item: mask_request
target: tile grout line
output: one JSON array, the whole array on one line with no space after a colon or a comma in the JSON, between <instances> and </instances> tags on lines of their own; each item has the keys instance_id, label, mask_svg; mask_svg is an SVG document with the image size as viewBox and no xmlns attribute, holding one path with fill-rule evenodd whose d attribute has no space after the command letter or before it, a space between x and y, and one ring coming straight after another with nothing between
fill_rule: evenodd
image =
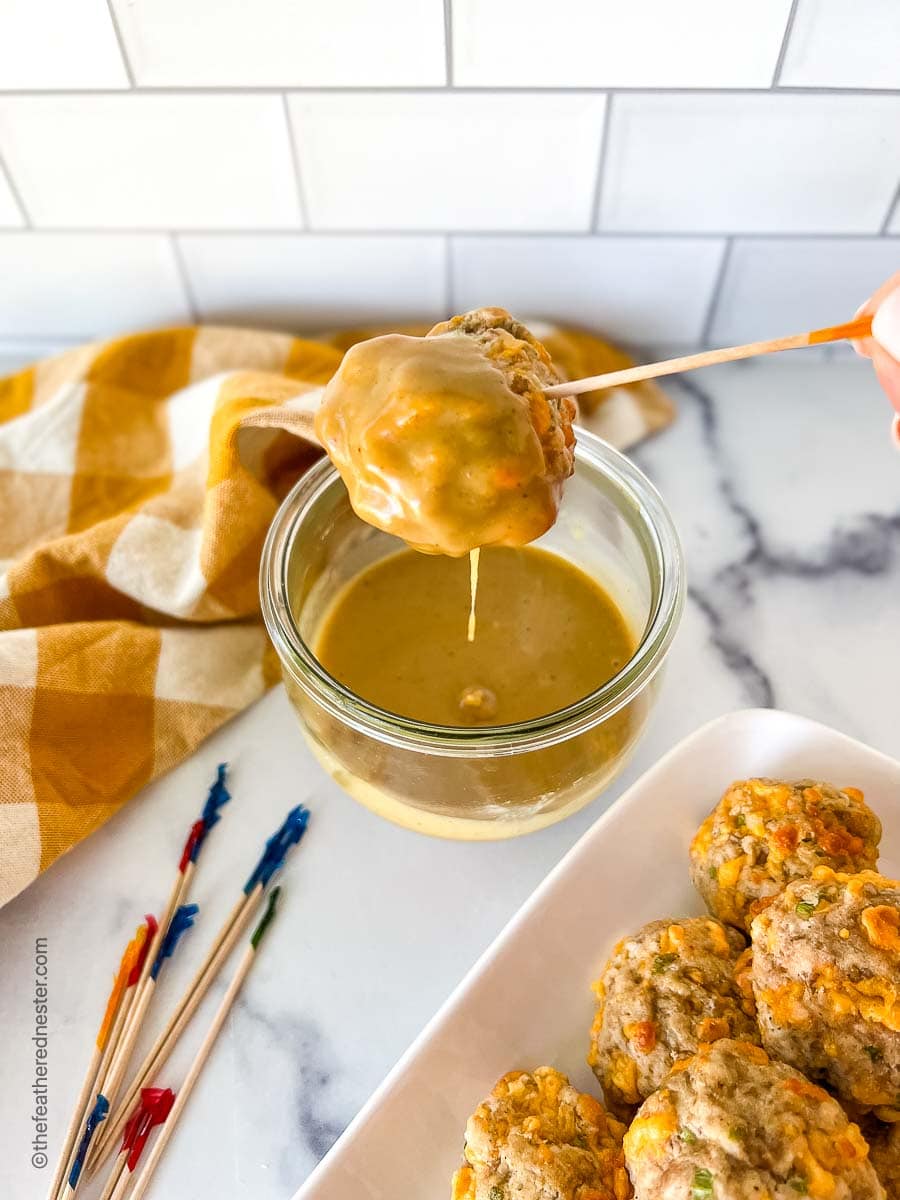
<instances>
[{"instance_id":1,"label":"tile grout line","mask_svg":"<svg viewBox=\"0 0 900 1200\"><path fill-rule=\"evenodd\" d=\"M445 49L445 68L446 78L445 87L449 89L454 88L454 59L453 36L453 15L452 6L453 0L443 0L444 31Z\"/></svg>"},{"instance_id":2,"label":"tile grout line","mask_svg":"<svg viewBox=\"0 0 900 1200\"><path fill-rule=\"evenodd\" d=\"M136 80L127 51L125 42L113 4L113 0L106 0L107 8L128 81L130 89L134 90L137 86Z\"/></svg>"},{"instance_id":3,"label":"tile grout line","mask_svg":"<svg viewBox=\"0 0 900 1200\"><path fill-rule=\"evenodd\" d=\"M308 206L302 179L302 173L300 168L299 153L291 116L287 93L282 93L282 104L288 140L288 145L295 185L298 208L302 228L307 231L311 231Z\"/></svg>"},{"instance_id":4,"label":"tile grout line","mask_svg":"<svg viewBox=\"0 0 900 1200\"><path fill-rule=\"evenodd\" d=\"M32 355L39 357L60 353L77 346L104 338L117 336L114 332L100 333L94 330L78 334L68 333L55 336L43 334L20 334L7 336L0 332L0 358L5 356L28 357ZM651 354L655 359L710 349L707 344L694 340L685 341L658 340L628 344L634 352ZM842 353L838 347L810 347L812 360L819 362L826 359L847 364L856 361L850 353ZM321 331L321 325L313 324L302 328L297 336L317 336ZM283 333L283 327L269 326L255 327ZM796 360L784 358L784 364L796 365ZM724 364L742 369L743 364ZM165 328L157 324L147 328Z\"/></svg>"},{"instance_id":5,"label":"tile grout line","mask_svg":"<svg viewBox=\"0 0 900 1200\"><path fill-rule=\"evenodd\" d=\"M888 208L887 212L879 230L880 236L892 236L890 230L890 225L895 212L900 213L900 181L899 179Z\"/></svg>"},{"instance_id":6,"label":"tile grout line","mask_svg":"<svg viewBox=\"0 0 900 1200\"><path fill-rule=\"evenodd\" d=\"M2 153L0 153L0 179L5 179L10 192L23 220L25 230L34 230L34 225L20 190ZM22 232L21 228L12 227L7 229L3 229L1 233L9 233Z\"/></svg>"},{"instance_id":7,"label":"tile grout line","mask_svg":"<svg viewBox=\"0 0 900 1200\"><path fill-rule=\"evenodd\" d=\"M711 333L722 292L728 268L732 255L732 251L735 239L732 237L728 237L723 248L722 256L712 290L708 306L701 331L700 342L704 348L708 347Z\"/></svg>"},{"instance_id":8,"label":"tile grout line","mask_svg":"<svg viewBox=\"0 0 900 1200\"><path fill-rule=\"evenodd\" d=\"M122 88L0 88L0 97L54 97L72 99L83 97L142 95L227 95L231 96L315 94L408 95L453 93L484 95L632 95L767 96L773 91L771 84L751 87L629 86L610 87L594 86L551 86L547 87L448 85L401 85L397 86L353 85L319 86L280 84L246 86L238 85L136 85L131 92ZM900 88L778 85L778 95L839 96L843 97L870 96L899 97Z\"/></svg>"},{"instance_id":9,"label":"tile grout line","mask_svg":"<svg viewBox=\"0 0 900 1200\"><path fill-rule=\"evenodd\" d=\"M780 80L792 33L799 2L799 0L792 0L785 26L784 32L770 86L770 90L779 89Z\"/></svg>"},{"instance_id":10,"label":"tile grout line","mask_svg":"<svg viewBox=\"0 0 900 1200\"><path fill-rule=\"evenodd\" d=\"M199 309L180 241L178 235L175 231L170 231L168 235L169 243L178 274L184 291L193 324L200 324Z\"/></svg>"},{"instance_id":11,"label":"tile grout line","mask_svg":"<svg viewBox=\"0 0 900 1200\"><path fill-rule=\"evenodd\" d=\"M35 348L48 348L60 345L67 346L90 340L95 335L86 333L82 334L68 334L55 336L50 334L25 333L14 335L5 335L0 332L0 354L11 352L17 347Z\"/></svg>"},{"instance_id":12,"label":"tile grout line","mask_svg":"<svg viewBox=\"0 0 900 1200\"><path fill-rule=\"evenodd\" d=\"M589 219L588 233L595 232L599 227L602 196L611 131L614 100L614 94L607 94L601 133L601 141L597 165L597 171Z\"/></svg>"},{"instance_id":13,"label":"tile grout line","mask_svg":"<svg viewBox=\"0 0 900 1200\"><path fill-rule=\"evenodd\" d=\"M437 227L422 229L403 229L360 227L346 227L330 229L290 226L261 227L235 226L212 227L172 226L63 226L30 224L27 229L35 234L52 236L81 235L89 237L122 236L150 237L173 234L197 237L292 237L400 239L456 237L506 239L552 239L571 240L592 238L597 240L704 241L732 238L750 241L870 241L891 244L900 242L900 234L881 229L867 232L817 231L677 230L629 230L605 229L583 230L513 229L509 228L475 229ZM23 232L20 227L0 228L0 237Z\"/></svg>"}]
</instances>

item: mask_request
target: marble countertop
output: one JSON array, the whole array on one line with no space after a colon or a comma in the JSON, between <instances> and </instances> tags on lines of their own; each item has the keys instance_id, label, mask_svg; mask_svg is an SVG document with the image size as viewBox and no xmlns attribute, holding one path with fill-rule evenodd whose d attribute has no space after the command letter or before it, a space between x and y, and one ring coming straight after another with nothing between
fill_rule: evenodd
<instances>
[{"instance_id":1,"label":"marble countertop","mask_svg":"<svg viewBox=\"0 0 900 1200\"><path fill-rule=\"evenodd\" d=\"M671 505L685 545L691 586L654 721L630 767L605 796L560 826L509 843L469 844L434 841L392 826L358 807L326 777L306 749L281 688L208 741L196 755L143 794L0 913L0 1194L7 1200L43 1198L53 1171L31 1165L35 939L48 939L50 1143L59 1146L121 946L143 912L159 908L169 887L174 859L220 759L230 760L233 800L210 839L192 892L201 909L192 952L177 957L161 981L156 1019L174 1002L230 906L266 835L297 801L314 810L310 832L284 874L284 907L157 1174L153 1197L288 1200L422 1026L543 876L613 799L665 750L706 720L731 709L769 704L817 718L896 756L900 754L897 684L900 674L900 457L889 439L889 410L866 365L849 358L794 358L721 367L671 385L681 408L676 425L634 453ZM221 992L219 986L160 1081L176 1084Z\"/></svg>"}]
</instances>

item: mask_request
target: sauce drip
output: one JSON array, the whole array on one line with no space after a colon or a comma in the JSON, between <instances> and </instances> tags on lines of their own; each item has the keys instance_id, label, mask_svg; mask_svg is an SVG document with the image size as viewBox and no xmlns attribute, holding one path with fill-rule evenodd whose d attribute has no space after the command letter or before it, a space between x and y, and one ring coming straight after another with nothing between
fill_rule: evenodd
<instances>
[{"instance_id":1,"label":"sauce drip","mask_svg":"<svg viewBox=\"0 0 900 1200\"><path fill-rule=\"evenodd\" d=\"M478 585L479 571L480 547L469 552L470 570L470 604L467 631L467 640L470 644L474 641L476 632L476 602Z\"/></svg>"}]
</instances>

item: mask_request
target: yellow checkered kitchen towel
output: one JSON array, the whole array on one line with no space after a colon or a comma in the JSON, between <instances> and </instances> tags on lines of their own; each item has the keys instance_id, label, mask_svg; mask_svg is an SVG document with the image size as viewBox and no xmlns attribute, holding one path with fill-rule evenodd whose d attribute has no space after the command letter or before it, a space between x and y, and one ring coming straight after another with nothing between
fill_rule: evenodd
<instances>
[{"instance_id":1,"label":"yellow checkered kitchen towel","mask_svg":"<svg viewBox=\"0 0 900 1200\"><path fill-rule=\"evenodd\" d=\"M282 497L318 454L310 416L346 345L361 334L319 341L250 330L198 327L139 334L73 350L0 381L0 904L11 898L64 852L99 826L139 789L188 755L206 736L261 695L278 677L277 661L266 639L258 610L257 571L264 535ZM672 413L667 399L654 389L619 394L601 405L588 421L621 446L666 423ZM561 361L582 373L620 364L617 352L587 335L542 330Z\"/></svg>"}]
</instances>

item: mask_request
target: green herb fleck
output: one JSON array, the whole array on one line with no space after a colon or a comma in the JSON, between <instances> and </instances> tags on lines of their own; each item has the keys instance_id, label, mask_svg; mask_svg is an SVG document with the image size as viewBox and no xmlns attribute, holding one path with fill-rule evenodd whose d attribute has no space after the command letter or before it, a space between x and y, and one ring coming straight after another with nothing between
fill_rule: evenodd
<instances>
[{"instance_id":1,"label":"green herb fleck","mask_svg":"<svg viewBox=\"0 0 900 1200\"><path fill-rule=\"evenodd\" d=\"M743 1141L747 1135L747 1129L741 1126L736 1126L729 1129L729 1137L736 1141Z\"/></svg>"},{"instance_id":2,"label":"green herb fleck","mask_svg":"<svg viewBox=\"0 0 900 1200\"><path fill-rule=\"evenodd\" d=\"M695 1133L687 1127L682 1127L679 1131L678 1136L680 1140L686 1144L694 1144L697 1140Z\"/></svg>"},{"instance_id":3,"label":"green herb fleck","mask_svg":"<svg viewBox=\"0 0 900 1200\"><path fill-rule=\"evenodd\" d=\"M876 1062L882 1060L883 1054L882 1050L878 1047L873 1045L865 1045L864 1048L865 1052L869 1057L871 1061Z\"/></svg>"},{"instance_id":4,"label":"green herb fleck","mask_svg":"<svg viewBox=\"0 0 900 1200\"><path fill-rule=\"evenodd\" d=\"M787 1181L787 1185L798 1193L803 1195L807 1194L808 1188L808 1184L806 1178L799 1176L792 1176Z\"/></svg>"},{"instance_id":5,"label":"green herb fleck","mask_svg":"<svg viewBox=\"0 0 900 1200\"><path fill-rule=\"evenodd\" d=\"M707 1169L701 1168L696 1170L694 1174L691 1192L692 1200L709 1200L713 1195L713 1178L712 1173Z\"/></svg>"},{"instance_id":6,"label":"green herb fleck","mask_svg":"<svg viewBox=\"0 0 900 1200\"><path fill-rule=\"evenodd\" d=\"M735 827L741 827L745 826L746 822L745 817L742 813L736 813L733 818Z\"/></svg>"},{"instance_id":7,"label":"green herb fleck","mask_svg":"<svg viewBox=\"0 0 900 1200\"><path fill-rule=\"evenodd\" d=\"M708 869L709 878L713 880L717 880L718 869L714 866L710 866Z\"/></svg>"},{"instance_id":8,"label":"green herb fleck","mask_svg":"<svg viewBox=\"0 0 900 1200\"><path fill-rule=\"evenodd\" d=\"M674 953L664 953L656 956L654 960L653 969L654 974L662 973L666 968L676 961L677 955Z\"/></svg>"},{"instance_id":9,"label":"green herb fleck","mask_svg":"<svg viewBox=\"0 0 900 1200\"><path fill-rule=\"evenodd\" d=\"M504 1200L505 1195L505 1191L502 1185L497 1184L492 1186L489 1193L489 1200Z\"/></svg>"},{"instance_id":10,"label":"green herb fleck","mask_svg":"<svg viewBox=\"0 0 900 1200\"><path fill-rule=\"evenodd\" d=\"M577 1147L584 1149L588 1148L587 1138L582 1134L577 1134L574 1138L573 1144Z\"/></svg>"},{"instance_id":11,"label":"green herb fleck","mask_svg":"<svg viewBox=\"0 0 900 1200\"><path fill-rule=\"evenodd\" d=\"M795 910L797 914L805 918L810 917L815 911L818 902L818 898L813 902L805 901L801 901L797 903Z\"/></svg>"}]
</instances>

